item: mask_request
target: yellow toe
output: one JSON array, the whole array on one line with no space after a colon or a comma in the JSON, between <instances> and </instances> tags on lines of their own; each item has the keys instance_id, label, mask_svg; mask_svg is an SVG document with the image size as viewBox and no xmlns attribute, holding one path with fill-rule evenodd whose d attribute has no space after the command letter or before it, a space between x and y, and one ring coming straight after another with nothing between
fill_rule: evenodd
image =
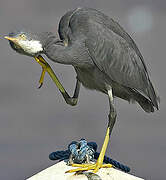
<instances>
[{"instance_id":1,"label":"yellow toe","mask_svg":"<svg viewBox=\"0 0 166 180\"><path fill-rule=\"evenodd\" d=\"M93 170L93 173L99 172L97 171L101 168L110 168L114 166L111 164L101 164L101 165L97 163L94 164L72 164L72 167L78 167L80 168L72 169L65 172L67 173L71 173L81 171L86 171Z\"/></svg>"}]
</instances>

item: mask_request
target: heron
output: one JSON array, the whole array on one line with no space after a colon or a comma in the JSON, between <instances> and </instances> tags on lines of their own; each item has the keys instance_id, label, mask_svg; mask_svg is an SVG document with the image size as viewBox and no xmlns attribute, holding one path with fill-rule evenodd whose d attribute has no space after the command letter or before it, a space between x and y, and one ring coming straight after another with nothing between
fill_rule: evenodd
<instances>
[{"instance_id":1,"label":"heron","mask_svg":"<svg viewBox=\"0 0 166 180\"><path fill-rule=\"evenodd\" d=\"M111 163L107 165L103 164L103 160L107 147L117 116L116 109L114 103L115 97L120 98L129 102L137 102L145 112L149 113L159 109L159 99L157 94L150 79L147 68L142 55L136 44L129 34L114 20L100 11L90 8L83 7L69 11L60 19L58 31L59 37L55 36L53 32L42 32L18 31L10 33L5 38L9 40L11 47L18 53L33 57L42 66L42 73L39 81L41 86L43 84L45 73L46 71L53 80L59 89L65 99L66 103L73 106L77 104L81 84L86 88L102 92L108 96L109 104L108 124L107 126L106 133L99 157L95 164L73 164L71 165L79 168L67 171L70 172L92 170L95 174L101 167L112 167ZM74 94L71 98L49 65L42 56L44 53L48 58L54 62L73 66L76 73L76 84Z\"/></svg>"}]
</instances>

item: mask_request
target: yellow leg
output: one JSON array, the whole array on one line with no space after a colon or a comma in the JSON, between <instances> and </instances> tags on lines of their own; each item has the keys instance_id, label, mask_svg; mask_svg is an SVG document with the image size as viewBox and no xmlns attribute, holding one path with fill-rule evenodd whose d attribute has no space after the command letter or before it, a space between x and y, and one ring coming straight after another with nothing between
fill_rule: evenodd
<instances>
[{"instance_id":1,"label":"yellow leg","mask_svg":"<svg viewBox=\"0 0 166 180\"><path fill-rule=\"evenodd\" d=\"M47 72L51 78L58 88L65 100L67 104L69 104L73 106L77 104L78 97L80 88L80 83L77 79L75 90L73 97L70 97L66 90L64 88L60 81L58 79L56 75L50 66L44 59L40 54L39 56L35 57L37 56L34 57L38 64L39 63L42 67L42 72L39 82L40 84L39 89L42 85L44 80L45 73Z\"/></svg>"},{"instance_id":2,"label":"yellow leg","mask_svg":"<svg viewBox=\"0 0 166 180\"><path fill-rule=\"evenodd\" d=\"M53 71L50 66L44 59L40 54L38 57L34 57L37 62L42 66L42 73L40 78L39 83L43 83L44 78L45 74L46 71L50 76L54 82L57 86L58 88L61 92L62 93L66 93L66 92L62 85Z\"/></svg>"},{"instance_id":3,"label":"yellow leg","mask_svg":"<svg viewBox=\"0 0 166 180\"><path fill-rule=\"evenodd\" d=\"M95 173L101 168L110 168L113 166L110 164L103 164L103 162L105 154L109 140L110 127L108 127L107 130L105 138L100 154L98 159L96 163L94 164L72 164L72 167L78 167L80 168L70 170L65 173L70 173L80 171L84 171L93 170L94 174Z\"/></svg>"},{"instance_id":4,"label":"yellow leg","mask_svg":"<svg viewBox=\"0 0 166 180\"><path fill-rule=\"evenodd\" d=\"M109 140L110 127L108 127L107 130L105 138L101 151L98 159L96 165L96 167L93 172L96 173L99 169L100 167L101 169L101 165L102 166L105 154L108 144Z\"/></svg>"},{"instance_id":5,"label":"yellow leg","mask_svg":"<svg viewBox=\"0 0 166 180\"><path fill-rule=\"evenodd\" d=\"M37 62L42 66L42 73L40 78L39 83L43 84L45 73L46 72L48 73L57 86L58 88L61 92L61 93L65 93L65 90L60 82L51 68L49 64L45 61L43 57L39 55L38 57L34 57Z\"/></svg>"}]
</instances>

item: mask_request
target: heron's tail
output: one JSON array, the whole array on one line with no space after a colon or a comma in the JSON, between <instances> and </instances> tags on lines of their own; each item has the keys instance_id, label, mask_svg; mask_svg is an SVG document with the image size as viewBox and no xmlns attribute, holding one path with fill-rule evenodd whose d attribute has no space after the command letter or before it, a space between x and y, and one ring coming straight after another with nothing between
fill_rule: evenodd
<instances>
[{"instance_id":1,"label":"heron's tail","mask_svg":"<svg viewBox=\"0 0 166 180\"><path fill-rule=\"evenodd\" d=\"M154 107L153 103L142 95L138 94L140 95L137 94L137 101L142 108L143 108L145 112L150 113L150 112L154 112Z\"/></svg>"},{"instance_id":2,"label":"heron's tail","mask_svg":"<svg viewBox=\"0 0 166 180\"><path fill-rule=\"evenodd\" d=\"M153 86L151 82L150 81L149 79L148 93L148 95L154 107L158 110L159 110L159 105L158 105L160 101L160 100L159 96L157 96Z\"/></svg>"},{"instance_id":3,"label":"heron's tail","mask_svg":"<svg viewBox=\"0 0 166 180\"><path fill-rule=\"evenodd\" d=\"M135 93L137 94L134 95L135 99L144 110L146 112L151 113L149 112L154 112L154 106L157 110L159 109L158 105L159 101L159 97L157 97L155 92L153 86L150 86L149 90L148 88L148 92L149 98L146 97L140 93L136 91Z\"/></svg>"}]
</instances>

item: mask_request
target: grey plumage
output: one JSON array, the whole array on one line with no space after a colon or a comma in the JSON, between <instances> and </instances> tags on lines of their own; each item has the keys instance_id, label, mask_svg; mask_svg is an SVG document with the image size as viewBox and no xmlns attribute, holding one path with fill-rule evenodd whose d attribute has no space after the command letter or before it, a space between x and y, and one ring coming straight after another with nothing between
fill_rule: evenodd
<instances>
[{"instance_id":1,"label":"grey plumage","mask_svg":"<svg viewBox=\"0 0 166 180\"><path fill-rule=\"evenodd\" d=\"M73 65L77 73L78 78L85 87L98 90L107 93L107 86L111 86L113 89L113 95L129 101L137 101L146 112L153 112L154 110L153 106L158 109L158 99L149 77L145 63L141 54L135 43L132 39L117 22L97 10L86 8L79 8L65 14L61 19L59 25L59 33L61 40L66 42L69 45L64 49L68 49L66 52L66 62ZM46 53L52 61L57 61L58 57L56 50L56 47L51 54L50 46L46 52ZM71 55L71 60L68 60Z\"/></svg>"},{"instance_id":2,"label":"grey plumage","mask_svg":"<svg viewBox=\"0 0 166 180\"><path fill-rule=\"evenodd\" d=\"M73 65L77 74L78 79L86 88L93 89L106 93L111 86L113 92L113 96L121 98L130 101L137 101L146 112L154 112L154 107L158 109L158 98L149 77L148 72L143 57L132 38L131 38L119 24L109 17L94 9L86 8L78 8L68 12L61 18L58 31L59 32L60 40L51 33L36 33L34 36L32 32L27 35L33 38L31 39L36 39L40 41L44 50L38 54L44 53L53 61L60 63ZM27 55L26 50L24 53L21 48L21 53ZM15 48L16 51L20 51Z\"/></svg>"},{"instance_id":3,"label":"grey plumage","mask_svg":"<svg viewBox=\"0 0 166 180\"><path fill-rule=\"evenodd\" d=\"M110 109L108 117L108 124L105 139L97 162L94 164L85 165L81 168L67 171L68 172L73 172L89 170L93 169L94 174L102 167L105 153L116 119L117 115L113 100L115 96L131 102L138 102L141 107L147 112L154 112L154 107L158 110L158 98L149 77L148 72L143 57L140 52L135 43L132 39L117 22L100 12L96 10L88 8L78 8L68 12L61 18L58 31L60 39L56 38L53 33L32 33L22 32L12 34L12 38L11 35L4 37L10 41L10 44L14 50L22 54L33 56L38 63L42 66L42 74L39 82L42 86L45 72L48 72L50 76L59 89L67 104L73 105L77 104L78 97L81 83L87 88L94 90L100 91L108 95ZM49 59L55 62L72 65L75 69L77 76L77 81L73 97L70 97L62 85L49 65L40 54L44 53ZM107 167L111 167L113 166L108 164Z\"/></svg>"}]
</instances>

